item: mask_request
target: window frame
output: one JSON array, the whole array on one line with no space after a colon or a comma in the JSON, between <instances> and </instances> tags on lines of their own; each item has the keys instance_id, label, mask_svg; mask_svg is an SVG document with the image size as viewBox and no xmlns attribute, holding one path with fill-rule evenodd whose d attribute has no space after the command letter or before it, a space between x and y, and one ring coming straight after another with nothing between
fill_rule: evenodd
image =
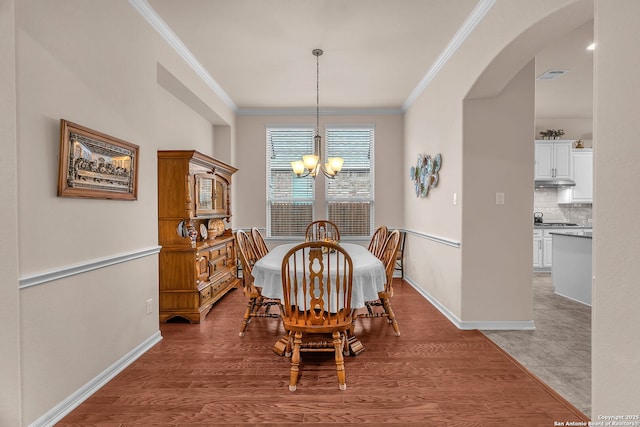
<instances>
[{"instance_id":1,"label":"window frame","mask_svg":"<svg viewBox=\"0 0 640 427\"><path fill-rule=\"evenodd\" d=\"M367 233L353 235L340 233L349 240L365 240L369 239L373 231L375 220L375 124L365 123L367 124L324 124L322 131L324 137L322 143L323 160L331 156L329 149L329 139L332 131L341 130L364 130L370 132L369 151L369 166L368 171L370 179L369 186L369 196L365 198L346 199L346 202L361 202L365 200L369 206L369 229ZM266 124L265 129L265 151L266 157L265 161L266 171L265 175L266 203L266 237L272 240L289 240L303 238L305 233L290 235L273 235L272 224L272 209L274 201L291 202L300 200L293 197L289 199L273 199L270 187L272 180L272 170L271 155L272 151L270 135L274 131L292 131L296 130L311 131L311 143L309 153L313 148L313 134L315 134L315 125L300 123L294 124ZM310 177L298 179L290 168L289 172L294 180L303 179L311 179L311 196L307 201L311 203L311 220L329 218L330 203L344 199L335 199L329 197L329 188L331 180L323 176L318 176L315 180ZM323 191L317 191L315 187L317 178L324 180ZM340 172L335 179L340 180ZM316 218L318 214L322 218Z\"/></svg>"},{"instance_id":2,"label":"window frame","mask_svg":"<svg viewBox=\"0 0 640 427\"><path fill-rule=\"evenodd\" d=\"M274 202L291 203L295 202L308 203L311 205L311 220L313 220L313 213L315 204L316 192L315 186L312 181L310 186L311 192L309 196L303 200L294 197L286 198L273 198L271 192L272 175L271 158L272 149L270 136L272 131L300 131L309 133L308 151L304 147L301 151L299 158L302 158L302 151L311 152L313 149L313 137L315 134L315 126L310 124L270 124L265 126L265 161L266 171L265 180L266 202L266 237L272 239L278 239L287 240L304 236L304 229L301 234L287 235L273 235L272 212L272 207ZM314 178L309 177L305 178L296 178L289 164L287 169L293 180L311 180Z\"/></svg>"},{"instance_id":3,"label":"window frame","mask_svg":"<svg viewBox=\"0 0 640 427\"><path fill-rule=\"evenodd\" d=\"M367 199L369 206L369 229L367 234L361 234L353 235L341 232L341 237L346 237L350 240L362 240L369 239L373 232L375 221L375 125L371 123L351 124L347 123L335 124L329 123L324 126L324 131L323 152L326 158L333 157L329 150L330 131L339 130L348 130L369 131L370 135L369 150L370 154L369 163L369 174L370 178L369 189L370 193L368 199L354 198L351 202L360 202ZM324 218L331 220L329 213L329 207L332 200L341 200L339 199L332 199L329 195L330 180L325 178L324 189L324 195L323 206ZM340 173L334 178L340 180ZM343 166L343 170L348 169Z\"/></svg>"}]
</instances>

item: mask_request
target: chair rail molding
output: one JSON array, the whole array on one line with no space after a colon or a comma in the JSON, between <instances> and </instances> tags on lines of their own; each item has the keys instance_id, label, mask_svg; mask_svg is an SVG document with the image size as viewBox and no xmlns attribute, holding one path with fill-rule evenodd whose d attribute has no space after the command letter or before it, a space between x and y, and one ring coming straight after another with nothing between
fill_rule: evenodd
<instances>
[{"instance_id":1,"label":"chair rail molding","mask_svg":"<svg viewBox=\"0 0 640 427\"><path fill-rule=\"evenodd\" d=\"M420 238L427 239L439 243L457 248L461 248L461 242L451 239L443 237L430 234L408 229L401 229L405 232L410 235L416 236Z\"/></svg>"},{"instance_id":2,"label":"chair rail molding","mask_svg":"<svg viewBox=\"0 0 640 427\"><path fill-rule=\"evenodd\" d=\"M161 246L154 246L135 251L87 261L79 264L68 266L49 271L26 276L19 279L19 289L22 289L42 284L56 280L113 265L156 254L160 252Z\"/></svg>"}]
</instances>

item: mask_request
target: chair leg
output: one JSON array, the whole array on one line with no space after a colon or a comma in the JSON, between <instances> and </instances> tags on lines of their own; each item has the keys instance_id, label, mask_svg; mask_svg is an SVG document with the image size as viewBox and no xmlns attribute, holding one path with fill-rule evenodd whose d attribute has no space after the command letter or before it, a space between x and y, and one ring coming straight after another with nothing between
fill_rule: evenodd
<instances>
[{"instance_id":1,"label":"chair leg","mask_svg":"<svg viewBox=\"0 0 640 427\"><path fill-rule=\"evenodd\" d=\"M255 312L257 303L257 299L255 298L250 298L247 305L247 308L244 314L240 332L239 333L239 337L243 337L250 321L251 315L251 314Z\"/></svg>"},{"instance_id":2,"label":"chair leg","mask_svg":"<svg viewBox=\"0 0 640 427\"><path fill-rule=\"evenodd\" d=\"M343 348L343 335L339 332L336 331L332 333L335 352L335 358L337 373L339 384L339 390L346 390L346 376L344 363Z\"/></svg>"},{"instance_id":3,"label":"chair leg","mask_svg":"<svg viewBox=\"0 0 640 427\"><path fill-rule=\"evenodd\" d=\"M300 356L300 351L302 340L302 332L296 332L294 337L293 348L293 353L291 358L291 362L290 381L289 390L292 392L296 391L299 374Z\"/></svg>"},{"instance_id":4,"label":"chair leg","mask_svg":"<svg viewBox=\"0 0 640 427\"><path fill-rule=\"evenodd\" d=\"M350 329L347 330L344 334L344 342L343 355L348 357L351 353L350 348L350 341L353 336L354 341L355 339L355 322L357 317L354 312L352 315L352 323Z\"/></svg>"},{"instance_id":5,"label":"chair leg","mask_svg":"<svg viewBox=\"0 0 640 427\"><path fill-rule=\"evenodd\" d=\"M382 301L384 308L386 315L387 313L388 320L391 324L394 330L396 336L400 336L400 332L398 324L396 320L395 315L391 307L389 299L383 297Z\"/></svg>"},{"instance_id":6,"label":"chair leg","mask_svg":"<svg viewBox=\"0 0 640 427\"><path fill-rule=\"evenodd\" d=\"M287 342L285 349L285 357L291 357L292 353L292 332L290 331L286 334L288 335Z\"/></svg>"},{"instance_id":7,"label":"chair leg","mask_svg":"<svg viewBox=\"0 0 640 427\"><path fill-rule=\"evenodd\" d=\"M283 336L274 344L273 348L273 352L279 356L283 356L290 357L290 352L288 355L287 352L287 348L289 345L289 337L290 336L287 335Z\"/></svg>"},{"instance_id":8,"label":"chair leg","mask_svg":"<svg viewBox=\"0 0 640 427\"><path fill-rule=\"evenodd\" d=\"M371 301L367 301L366 303L365 301L365 305L368 313L368 317L374 317L373 312L372 305Z\"/></svg>"}]
</instances>

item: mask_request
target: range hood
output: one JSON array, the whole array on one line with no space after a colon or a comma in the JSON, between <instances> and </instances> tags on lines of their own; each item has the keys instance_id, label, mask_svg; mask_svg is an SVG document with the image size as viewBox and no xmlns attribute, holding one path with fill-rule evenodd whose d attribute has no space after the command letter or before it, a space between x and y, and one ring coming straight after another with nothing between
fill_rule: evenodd
<instances>
[{"instance_id":1,"label":"range hood","mask_svg":"<svg viewBox=\"0 0 640 427\"><path fill-rule=\"evenodd\" d=\"M570 179L552 179L548 180L535 180L535 188L557 188L572 187L576 185L574 181Z\"/></svg>"}]
</instances>

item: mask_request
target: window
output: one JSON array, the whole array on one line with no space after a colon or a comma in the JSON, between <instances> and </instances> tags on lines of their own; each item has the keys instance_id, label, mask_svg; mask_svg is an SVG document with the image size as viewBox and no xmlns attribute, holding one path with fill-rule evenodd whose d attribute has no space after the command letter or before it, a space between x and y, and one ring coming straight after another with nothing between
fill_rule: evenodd
<instances>
[{"instance_id":1,"label":"window","mask_svg":"<svg viewBox=\"0 0 640 427\"><path fill-rule=\"evenodd\" d=\"M290 163L300 159L303 155L313 151L314 128L267 128L267 217L268 228L267 233L268 237L285 236L303 236L307 225L313 220L314 182L312 177L297 178L292 171Z\"/></svg>"},{"instance_id":2,"label":"window","mask_svg":"<svg viewBox=\"0 0 640 427\"><path fill-rule=\"evenodd\" d=\"M338 226L342 237L355 237L370 236L372 232L373 216L373 151L374 131L372 126L365 127L357 126L342 127L332 126L327 128L324 140L326 144L324 159L328 157L343 157L344 163L341 172L332 180L325 178L326 192L326 200L316 200L320 206L325 206L325 213L321 218L327 218ZM315 131L313 127L269 127L267 131L267 236L272 237L282 237L303 236L307 225L313 220L315 194L314 189L315 183L312 177L297 178L292 172L290 163L313 151L313 139Z\"/></svg>"},{"instance_id":3,"label":"window","mask_svg":"<svg viewBox=\"0 0 640 427\"><path fill-rule=\"evenodd\" d=\"M373 151L374 131L372 127L328 127L326 133L327 151L327 157L343 157L344 163L341 172L332 180L327 180L327 201L328 219L336 224L340 230L341 236L370 236L372 232L373 216Z\"/></svg>"}]
</instances>

